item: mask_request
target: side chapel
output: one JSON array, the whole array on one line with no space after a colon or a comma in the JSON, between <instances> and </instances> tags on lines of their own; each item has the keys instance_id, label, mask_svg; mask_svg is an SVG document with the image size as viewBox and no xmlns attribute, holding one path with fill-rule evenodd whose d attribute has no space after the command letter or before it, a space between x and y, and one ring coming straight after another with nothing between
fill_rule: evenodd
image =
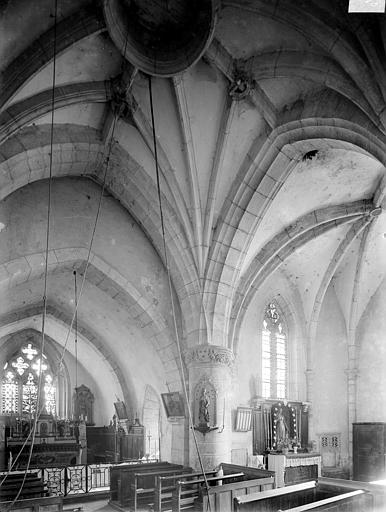
<instances>
[{"instance_id":1,"label":"side chapel","mask_svg":"<svg viewBox=\"0 0 386 512\"><path fill-rule=\"evenodd\" d=\"M10 467L25 468L28 463L26 440L37 419L33 465L64 465L151 458L197 468L213 469L223 462L275 471L282 485L322 476L369 481L385 478L386 410L386 202L386 17L378 1L378 11L364 12L347 0L196 0L150 0L11 0L0 3L0 464L3 471Z\"/></svg>"}]
</instances>

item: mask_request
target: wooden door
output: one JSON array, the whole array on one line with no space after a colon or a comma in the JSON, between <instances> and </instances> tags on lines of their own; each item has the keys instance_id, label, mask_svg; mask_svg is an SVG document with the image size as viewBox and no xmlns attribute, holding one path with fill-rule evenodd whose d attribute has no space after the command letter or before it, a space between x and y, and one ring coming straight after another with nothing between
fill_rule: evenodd
<instances>
[{"instance_id":1,"label":"wooden door","mask_svg":"<svg viewBox=\"0 0 386 512\"><path fill-rule=\"evenodd\" d=\"M354 480L365 481L379 480L385 478L385 424L381 423L353 423L353 476Z\"/></svg>"}]
</instances>

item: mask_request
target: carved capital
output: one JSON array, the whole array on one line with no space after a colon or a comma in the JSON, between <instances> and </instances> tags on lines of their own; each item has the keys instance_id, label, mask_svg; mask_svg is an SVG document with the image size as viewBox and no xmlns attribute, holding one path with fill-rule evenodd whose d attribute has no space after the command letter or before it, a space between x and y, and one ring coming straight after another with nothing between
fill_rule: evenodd
<instances>
[{"instance_id":1,"label":"carved capital","mask_svg":"<svg viewBox=\"0 0 386 512\"><path fill-rule=\"evenodd\" d=\"M234 356L232 351L224 347L209 345L200 345L186 351L184 355L186 364L189 366L196 363L205 363L214 364L225 365L231 368L233 367L234 360Z\"/></svg>"}]
</instances>

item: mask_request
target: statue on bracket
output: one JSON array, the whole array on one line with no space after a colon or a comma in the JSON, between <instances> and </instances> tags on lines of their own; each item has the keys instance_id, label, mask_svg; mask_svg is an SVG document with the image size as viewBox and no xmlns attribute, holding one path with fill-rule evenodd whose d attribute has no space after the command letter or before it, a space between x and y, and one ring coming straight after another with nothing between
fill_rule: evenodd
<instances>
[{"instance_id":1,"label":"statue on bracket","mask_svg":"<svg viewBox=\"0 0 386 512\"><path fill-rule=\"evenodd\" d=\"M197 385L194 394L194 416L195 422L194 429L200 432L205 436L209 432L217 429L220 427L215 426L216 416L216 408L217 400L216 391L213 385L208 380L204 380Z\"/></svg>"},{"instance_id":2,"label":"statue on bracket","mask_svg":"<svg viewBox=\"0 0 386 512\"><path fill-rule=\"evenodd\" d=\"M94 396L90 389L86 385L82 385L76 388L73 396L73 400L74 420L80 421L84 421L88 425L93 425L93 410Z\"/></svg>"}]
</instances>

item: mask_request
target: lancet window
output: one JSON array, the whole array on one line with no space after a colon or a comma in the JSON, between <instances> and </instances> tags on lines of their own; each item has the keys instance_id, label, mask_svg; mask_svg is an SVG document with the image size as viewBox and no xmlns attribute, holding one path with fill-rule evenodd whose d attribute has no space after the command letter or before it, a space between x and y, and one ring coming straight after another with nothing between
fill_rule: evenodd
<instances>
[{"instance_id":1,"label":"lancet window","mask_svg":"<svg viewBox=\"0 0 386 512\"><path fill-rule=\"evenodd\" d=\"M43 412L55 415L57 408L56 398L57 392L56 379L54 379L47 357L43 354L41 361L37 350L30 342L27 345L22 347L20 351L4 365L3 373L1 381L1 414L20 414L24 413L35 414L38 400L39 377L40 371L42 374L41 380L40 405L41 412Z\"/></svg>"},{"instance_id":2,"label":"lancet window","mask_svg":"<svg viewBox=\"0 0 386 512\"><path fill-rule=\"evenodd\" d=\"M266 308L262 328L262 394L264 398L286 398L287 392L287 336L284 322L280 311L275 302L270 302Z\"/></svg>"}]
</instances>

